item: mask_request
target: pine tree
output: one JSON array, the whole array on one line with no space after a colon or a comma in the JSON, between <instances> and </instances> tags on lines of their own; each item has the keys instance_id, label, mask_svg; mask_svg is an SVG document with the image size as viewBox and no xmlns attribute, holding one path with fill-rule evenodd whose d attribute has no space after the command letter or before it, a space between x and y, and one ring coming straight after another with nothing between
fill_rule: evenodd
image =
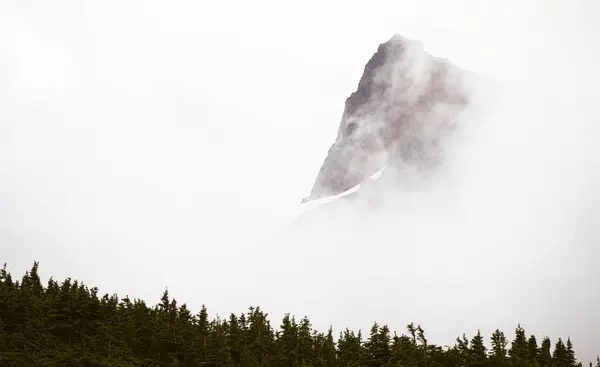
<instances>
[{"instance_id":1,"label":"pine tree","mask_svg":"<svg viewBox=\"0 0 600 367\"><path fill-rule=\"evenodd\" d=\"M455 347L457 351L457 356L461 364L466 365L471 364L472 357L471 352L469 345L469 341L464 333L461 338L456 337L456 343Z\"/></svg>"},{"instance_id":2,"label":"pine tree","mask_svg":"<svg viewBox=\"0 0 600 367\"><path fill-rule=\"evenodd\" d=\"M280 328L281 328L281 332L278 338L280 360L279 361L281 366L294 367L298 362L299 357L298 354L298 326L294 318L287 314L283 318Z\"/></svg>"},{"instance_id":3,"label":"pine tree","mask_svg":"<svg viewBox=\"0 0 600 367\"><path fill-rule=\"evenodd\" d=\"M209 324L207 308L203 304L201 309L197 316L197 320L194 335L195 348L194 349L194 359L197 364L203 364L207 362L207 354L209 331Z\"/></svg>"},{"instance_id":4,"label":"pine tree","mask_svg":"<svg viewBox=\"0 0 600 367\"><path fill-rule=\"evenodd\" d=\"M568 337L566 345L566 351L565 362L566 366L571 367L575 367L577 364L576 358L572 343L570 337Z\"/></svg>"},{"instance_id":5,"label":"pine tree","mask_svg":"<svg viewBox=\"0 0 600 367\"><path fill-rule=\"evenodd\" d=\"M333 330L331 325L327 333L323 350L324 366L327 367L337 367L336 352L336 346L333 337Z\"/></svg>"},{"instance_id":6,"label":"pine tree","mask_svg":"<svg viewBox=\"0 0 600 367\"><path fill-rule=\"evenodd\" d=\"M207 345L206 366L213 367L233 367L233 361L231 357L229 346L227 344L227 339L226 335L228 326L226 322L221 320L218 317L210 323L209 330L209 335Z\"/></svg>"},{"instance_id":7,"label":"pine tree","mask_svg":"<svg viewBox=\"0 0 600 367\"><path fill-rule=\"evenodd\" d=\"M479 329L476 335L472 339L470 344L470 348L469 350L473 366L484 366L486 362L487 358L487 350L484 344L484 339Z\"/></svg>"},{"instance_id":8,"label":"pine tree","mask_svg":"<svg viewBox=\"0 0 600 367\"><path fill-rule=\"evenodd\" d=\"M417 343L416 336L417 331L415 327L414 328L414 323L411 322L411 323L407 325L407 330L408 330L413 342L413 344L416 348Z\"/></svg>"},{"instance_id":9,"label":"pine tree","mask_svg":"<svg viewBox=\"0 0 600 367\"><path fill-rule=\"evenodd\" d=\"M303 317L300 321L298 328L298 361L300 366L307 365L314 362L313 346L312 329L312 325L307 317Z\"/></svg>"},{"instance_id":10,"label":"pine tree","mask_svg":"<svg viewBox=\"0 0 600 367\"><path fill-rule=\"evenodd\" d=\"M563 342L561 338L558 338L558 340L555 346L555 348L553 352L552 357L553 366L558 367L566 367L567 355L565 344Z\"/></svg>"},{"instance_id":11,"label":"pine tree","mask_svg":"<svg viewBox=\"0 0 600 367\"><path fill-rule=\"evenodd\" d=\"M418 360L417 362L416 350L415 345L412 339L406 335L398 336L395 332L392 340L390 364L393 366L399 366L412 367L417 366Z\"/></svg>"},{"instance_id":12,"label":"pine tree","mask_svg":"<svg viewBox=\"0 0 600 367\"><path fill-rule=\"evenodd\" d=\"M359 330L357 335L352 331L347 329L342 333L341 333L338 341L337 356L338 365L341 366L356 367L360 366L359 361L361 357L362 341L361 333Z\"/></svg>"},{"instance_id":13,"label":"pine tree","mask_svg":"<svg viewBox=\"0 0 600 367\"><path fill-rule=\"evenodd\" d=\"M181 365L186 366L193 364L195 355L194 346L194 334L193 315L184 302L179 308L176 313L176 324L177 326L175 332L176 356L178 361Z\"/></svg>"},{"instance_id":14,"label":"pine tree","mask_svg":"<svg viewBox=\"0 0 600 367\"><path fill-rule=\"evenodd\" d=\"M366 367L373 367L384 366L388 363L391 354L390 349L390 339L389 328L385 324L382 328L375 322L372 326L370 335L364 346L365 350L362 365Z\"/></svg>"},{"instance_id":15,"label":"pine tree","mask_svg":"<svg viewBox=\"0 0 600 367\"><path fill-rule=\"evenodd\" d=\"M508 352L511 362L512 366L517 367L528 367L529 363L528 359L529 351L528 341L527 340L524 329L519 324L515 331L515 339L512 341L510 350Z\"/></svg>"},{"instance_id":16,"label":"pine tree","mask_svg":"<svg viewBox=\"0 0 600 367\"><path fill-rule=\"evenodd\" d=\"M411 357L413 362L417 365L421 365L422 364L422 360L418 350L417 335L417 328L415 328L414 323L411 322L411 323L407 325L407 329L410 335L412 340L412 344L411 345L413 350L412 353Z\"/></svg>"},{"instance_id":17,"label":"pine tree","mask_svg":"<svg viewBox=\"0 0 600 367\"><path fill-rule=\"evenodd\" d=\"M544 337L543 339L538 358L539 359L540 367L550 367L552 364L551 343L550 339L548 337Z\"/></svg>"},{"instance_id":18,"label":"pine tree","mask_svg":"<svg viewBox=\"0 0 600 367\"><path fill-rule=\"evenodd\" d=\"M507 352L506 347L508 343L503 332L498 329L497 328L491 336L492 352L492 359L497 366L503 366L507 365Z\"/></svg>"},{"instance_id":19,"label":"pine tree","mask_svg":"<svg viewBox=\"0 0 600 367\"><path fill-rule=\"evenodd\" d=\"M34 264L31 269L29 275L29 283L28 285L32 294L37 297L41 297L43 294L43 286L40 279L38 272L39 267L39 263L38 262L34 262Z\"/></svg>"},{"instance_id":20,"label":"pine tree","mask_svg":"<svg viewBox=\"0 0 600 367\"><path fill-rule=\"evenodd\" d=\"M419 358L423 366L427 367L428 365L428 353L429 347L427 339L425 337L424 331L419 324L417 328L417 340L419 341L420 345L418 349L420 349Z\"/></svg>"},{"instance_id":21,"label":"pine tree","mask_svg":"<svg viewBox=\"0 0 600 367\"><path fill-rule=\"evenodd\" d=\"M263 313L260 307L250 307L247 318L248 324L245 334L245 339L248 346L248 356L250 365L265 366L272 364L271 359L275 357L271 353L273 348L274 334L267 319L267 314Z\"/></svg>"},{"instance_id":22,"label":"pine tree","mask_svg":"<svg viewBox=\"0 0 600 367\"><path fill-rule=\"evenodd\" d=\"M528 340L528 360L530 364L532 364L536 363L538 358L539 350L537 342L535 335L531 335Z\"/></svg>"},{"instance_id":23,"label":"pine tree","mask_svg":"<svg viewBox=\"0 0 600 367\"><path fill-rule=\"evenodd\" d=\"M14 283L10 274L7 269L7 264L5 263L0 271L0 320L4 320L4 325L7 335L15 331L18 324L17 316L14 303L16 296L17 288Z\"/></svg>"},{"instance_id":24,"label":"pine tree","mask_svg":"<svg viewBox=\"0 0 600 367\"><path fill-rule=\"evenodd\" d=\"M234 366L241 366L245 362L247 353L244 349L243 334L243 325L235 314L231 313L229 319L229 332L227 336L227 343L230 347L230 352L232 360Z\"/></svg>"}]
</instances>

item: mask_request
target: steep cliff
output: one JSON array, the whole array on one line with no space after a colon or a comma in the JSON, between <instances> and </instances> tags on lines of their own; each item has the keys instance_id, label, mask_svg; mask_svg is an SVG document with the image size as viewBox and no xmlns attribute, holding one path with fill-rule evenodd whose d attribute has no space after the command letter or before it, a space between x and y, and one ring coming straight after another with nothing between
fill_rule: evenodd
<instances>
[{"instance_id":1,"label":"steep cliff","mask_svg":"<svg viewBox=\"0 0 600 367\"><path fill-rule=\"evenodd\" d=\"M429 169L438 165L443 161L443 139L452 132L454 120L469 102L464 81L468 73L443 59L435 57L426 52L420 42L396 35L380 46L366 65L356 91L346 99L345 107L336 139L329 150L315 181L310 196L302 200L305 202L341 193L359 184L381 168L410 166L419 170Z\"/></svg>"}]
</instances>

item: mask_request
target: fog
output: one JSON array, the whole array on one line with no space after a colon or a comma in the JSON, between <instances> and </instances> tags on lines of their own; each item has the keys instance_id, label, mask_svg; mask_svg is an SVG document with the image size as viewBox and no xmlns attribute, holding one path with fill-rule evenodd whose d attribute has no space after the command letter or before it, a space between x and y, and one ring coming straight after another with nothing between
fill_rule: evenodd
<instances>
[{"instance_id":1,"label":"fog","mask_svg":"<svg viewBox=\"0 0 600 367\"><path fill-rule=\"evenodd\" d=\"M244 311L249 305L259 305L277 319L286 312L309 317L317 329L368 328L374 320L402 332L409 322L421 323L431 342L449 346L463 331L471 337L480 327L488 340L494 328L502 328L510 340L517 322L536 335L571 337L579 357L584 363L595 357L600 342L598 229L600 172L596 100L600 60L597 19L600 5L593 1L472 1L428 1L359 2L303 2L295 7L278 2L226 2L209 6L190 1L167 2L0 1L0 174L0 260L18 277L37 260L43 277L75 277L104 291L156 302L164 289L196 311L205 303L211 315ZM399 187L382 180L351 203L338 202L311 212L292 225L301 199L307 195L338 128L345 98L355 89L368 58L394 33L420 40L428 52L490 79L495 85L472 91L477 101L459 120L460 128L448 143L446 163L427 180L408 173Z\"/></svg>"}]
</instances>

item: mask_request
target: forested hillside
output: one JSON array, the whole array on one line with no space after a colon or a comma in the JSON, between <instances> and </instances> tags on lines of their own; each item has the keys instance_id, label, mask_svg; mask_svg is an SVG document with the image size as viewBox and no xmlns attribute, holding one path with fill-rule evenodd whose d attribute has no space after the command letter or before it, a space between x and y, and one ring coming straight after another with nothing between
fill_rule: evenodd
<instances>
[{"instance_id":1,"label":"forested hillside","mask_svg":"<svg viewBox=\"0 0 600 367\"><path fill-rule=\"evenodd\" d=\"M471 339L463 335L457 338L453 347L442 347L429 343L425 332L419 325L410 323L401 333L392 332L387 325L375 323L368 332L345 330L335 336L331 329L321 332L313 329L308 318L297 319L288 314L274 326L260 307L250 307L246 313L232 314L227 318L210 318L205 307L196 313L176 301L165 290L157 306L149 306L143 301L109 295L99 296L97 287L90 288L80 282L67 279L61 282L51 279L43 287L36 262L20 281L14 280L5 265L0 272L0 366L124 366L198 366L351 367L400 367L471 366L565 367L582 365L577 359L570 338L553 340L528 334L519 325L510 336L497 329L488 339L475 330ZM600 359L595 366L600 367Z\"/></svg>"}]
</instances>

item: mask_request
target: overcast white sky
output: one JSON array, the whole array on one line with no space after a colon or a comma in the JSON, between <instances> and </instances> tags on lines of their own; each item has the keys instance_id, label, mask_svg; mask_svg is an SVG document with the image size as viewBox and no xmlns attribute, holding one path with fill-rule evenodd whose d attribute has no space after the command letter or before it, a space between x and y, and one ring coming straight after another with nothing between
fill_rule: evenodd
<instances>
[{"instance_id":1,"label":"overcast white sky","mask_svg":"<svg viewBox=\"0 0 600 367\"><path fill-rule=\"evenodd\" d=\"M240 312L255 303L277 317L288 311L308 315L318 328L367 327L376 319L400 330L410 321L421 322L436 343L449 344L461 333L502 327L509 336L518 321L533 332L554 336L571 334L582 358L593 359L600 343L600 326L597 313L599 276L598 194L597 101L600 2L594 1L448 1L444 0L292 2L272 1L52 1L0 0L0 257L17 276L39 260L43 277L76 277L107 291L155 301L167 285L174 296L197 310L204 302L213 313ZM377 220L410 222L414 244L385 226L367 246L357 240L372 238L373 225L341 235L326 219L303 234L301 244L287 237L274 243L272 236L310 189L323 159L336 134L345 99L355 88L367 60L394 32L421 41L430 53L524 91L512 106L476 129L463 131L469 144L459 145L446 177L462 176L457 192L448 180L404 197L403 213L377 214ZM442 282L467 282L473 287L436 299ZM409 258L426 264L421 283L405 275ZM274 268L264 268L265 256L275 261ZM373 301L370 290L377 290L381 299ZM456 255L468 247L471 258ZM495 294L512 299L493 301ZM310 298L297 293L310 289ZM258 284L267 272L271 279Z\"/></svg>"}]
</instances>

